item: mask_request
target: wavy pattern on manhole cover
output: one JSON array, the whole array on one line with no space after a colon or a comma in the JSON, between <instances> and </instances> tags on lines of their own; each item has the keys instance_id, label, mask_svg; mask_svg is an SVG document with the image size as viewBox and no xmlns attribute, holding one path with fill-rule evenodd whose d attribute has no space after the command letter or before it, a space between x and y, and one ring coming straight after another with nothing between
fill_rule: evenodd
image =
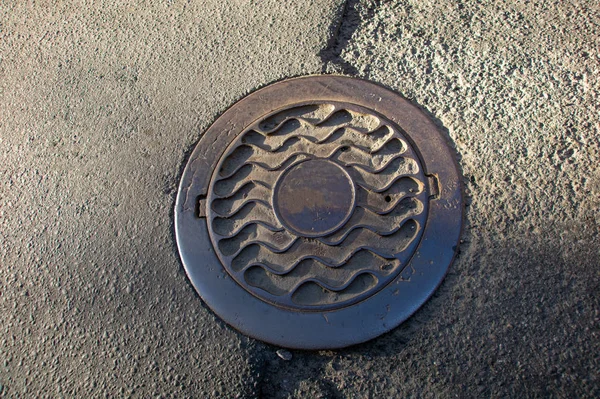
<instances>
[{"instance_id":1,"label":"wavy pattern on manhole cover","mask_svg":"<svg viewBox=\"0 0 600 399\"><path fill-rule=\"evenodd\" d=\"M201 137L182 175L175 212L175 228L178 248L186 272L203 301L226 322L246 334L280 346L307 349L337 348L363 342L394 328L416 311L432 294L442 280L456 252L462 225L462 202L461 179L453 155L442 132L419 109L394 92L371 82L339 76L312 76L279 82L251 93L222 114Z\"/></svg>"},{"instance_id":2,"label":"wavy pattern on manhole cover","mask_svg":"<svg viewBox=\"0 0 600 399\"><path fill-rule=\"evenodd\" d=\"M333 103L321 103L293 107L268 115L245 130L230 146L222 158L212 179L208 207L209 230L221 261L233 278L252 294L277 305L306 310L322 310L348 305L375 293L397 275L407 264L421 235L426 218L428 199L425 190L425 178L417 156L408 141L394 124L362 107Z\"/></svg>"}]
</instances>

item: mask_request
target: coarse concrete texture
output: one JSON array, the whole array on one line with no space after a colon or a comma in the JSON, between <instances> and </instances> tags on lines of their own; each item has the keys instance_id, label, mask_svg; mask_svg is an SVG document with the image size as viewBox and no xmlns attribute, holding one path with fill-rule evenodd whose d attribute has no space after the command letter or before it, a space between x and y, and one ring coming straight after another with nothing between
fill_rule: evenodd
<instances>
[{"instance_id":1,"label":"coarse concrete texture","mask_svg":"<svg viewBox=\"0 0 600 399\"><path fill-rule=\"evenodd\" d=\"M119 3L106 2L50 2L2 1L0 7L0 397L222 397L226 398L533 397L600 397L600 287L600 119L600 7L596 1L356 1L168 1ZM172 219L176 187L188 154L201 134L220 113L250 91L281 78L323 72L368 78L398 91L424 109L453 141L465 179L467 203L463 240L458 257L436 295L405 324L378 339L343 350L314 352L291 351L291 361L279 357L276 348L239 335L204 307L185 276L177 254Z\"/></svg>"}]
</instances>

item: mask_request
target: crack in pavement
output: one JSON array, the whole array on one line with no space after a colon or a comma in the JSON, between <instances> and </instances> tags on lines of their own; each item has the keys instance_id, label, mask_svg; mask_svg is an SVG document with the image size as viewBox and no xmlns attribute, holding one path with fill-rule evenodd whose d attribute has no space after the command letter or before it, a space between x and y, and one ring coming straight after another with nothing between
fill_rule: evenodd
<instances>
[{"instance_id":1,"label":"crack in pavement","mask_svg":"<svg viewBox=\"0 0 600 399\"><path fill-rule=\"evenodd\" d=\"M334 19L329 29L330 34L325 47L318 54L323 63L321 73L326 73L331 70L348 75L358 75L358 70L341 56L356 31L362 24L364 20L371 19L375 14L376 9L380 6L381 0L369 1L362 5L360 0L345 0L339 7Z\"/></svg>"}]
</instances>

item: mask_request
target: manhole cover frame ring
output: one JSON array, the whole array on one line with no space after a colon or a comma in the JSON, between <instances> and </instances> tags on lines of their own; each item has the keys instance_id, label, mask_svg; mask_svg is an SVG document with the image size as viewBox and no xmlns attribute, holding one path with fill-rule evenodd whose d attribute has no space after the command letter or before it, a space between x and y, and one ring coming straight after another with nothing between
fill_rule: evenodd
<instances>
[{"instance_id":1,"label":"manhole cover frame ring","mask_svg":"<svg viewBox=\"0 0 600 399\"><path fill-rule=\"evenodd\" d=\"M203 134L191 155L183 173L176 202L175 215L175 229L179 251L186 273L202 299L216 314L233 327L250 336L279 346L301 349L316 349L339 348L369 340L398 326L425 303L442 281L455 255L461 233L463 209L462 182L453 150L449 147L447 139L423 112L398 94L375 83L354 78L331 75L318 75L290 79L267 86L246 96L222 114ZM349 307L323 312L302 312L276 307L255 297L237 284L222 266L212 246L207 227L202 207L197 205L206 197L212 174L222 154L243 130L262 116L280 108L312 102L334 101L355 104L381 114L400 127L419 155L425 174L441 184L429 206L429 215L422 238L409 266L414 271L408 283L399 276L376 294Z\"/></svg>"}]
</instances>

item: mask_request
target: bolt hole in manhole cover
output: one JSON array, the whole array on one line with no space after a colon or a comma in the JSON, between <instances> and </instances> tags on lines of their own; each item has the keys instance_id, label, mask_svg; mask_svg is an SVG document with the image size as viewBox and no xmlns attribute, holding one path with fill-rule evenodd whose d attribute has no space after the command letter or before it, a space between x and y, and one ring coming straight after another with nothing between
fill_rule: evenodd
<instances>
[{"instance_id":1,"label":"bolt hole in manhole cover","mask_svg":"<svg viewBox=\"0 0 600 399\"><path fill-rule=\"evenodd\" d=\"M247 335L280 346L305 349L337 348L363 342L394 328L416 311L430 296L442 280L454 256L462 225L461 178L446 139L421 111L399 95L376 84L352 78L337 76L310 76L276 83L250 94L226 111L202 136L186 166L179 189L175 214L177 244L186 272L202 299L226 322Z\"/></svg>"}]
</instances>

